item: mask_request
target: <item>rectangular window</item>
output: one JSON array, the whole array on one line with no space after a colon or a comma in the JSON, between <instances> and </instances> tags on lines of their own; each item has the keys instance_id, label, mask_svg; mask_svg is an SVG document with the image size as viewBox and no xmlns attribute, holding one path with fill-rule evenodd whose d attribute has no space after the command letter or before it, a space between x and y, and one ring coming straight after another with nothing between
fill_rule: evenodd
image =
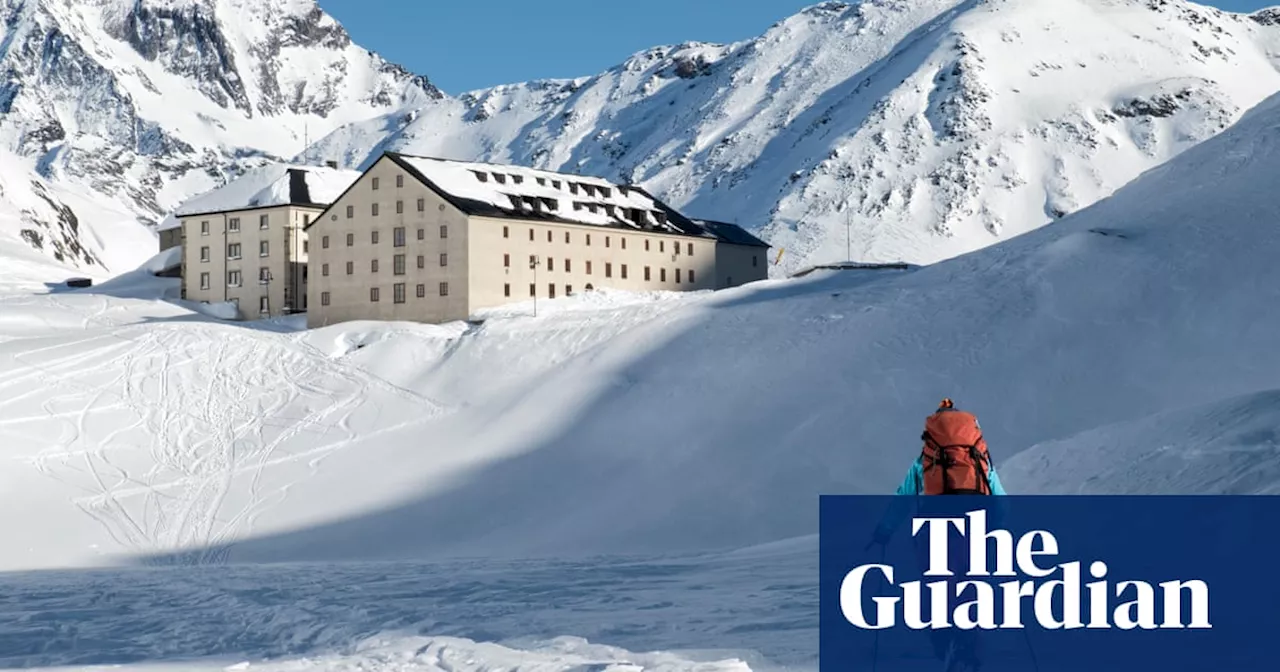
<instances>
[{"instance_id":1,"label":"rectangular window","mask_svg":"<svg viewBox=\"0 0 1280 672\"><path fill-rule=\"evenodd\" d=\"M511 297L511 287L509 283L504 283L504 297Z\"/></svg>"},{"instance_id":2,"label":"rectangular window","mask_svg":"<svg viewBox=\"0 0 1280 672\"><path fill-rule=\"evenodd\" d=\"M371 259L371 273L377 273L379 269L379 259Z\"/></svg>"},{"instance_id":3,"label":"rectangular window","mask_svg":"<svg viewBox=\"0 0 1280 672\"><path fill-rule=\"evenodd\" d=\"M570 232L566 231L564 234L564 239L566 244L569 244L571 240L571 236Z\"/></svg>"},{"instance_id":4,"label":"rectangular window","mask_svg":"<svg viewBox=\"0 0 1280 672\"><path fill-rule=\"evenodd\" d=\"M572 295L573 292L572 285L566 285L565 290L565 292L566 296Z\"/></svg>"},{"instance_id":5,"label":"rectangular window","mask_svg":"<svg viewBox=\"0 0 1280 672\"><path fill-rule=\"evenodd\" d=\"M688 279L690 284L696 283L695 278L695 272L693 268L688 271Z\"/></svg>"},{"instance_id":6,"label":"rectangular window","mask_svg":"<svg viewBox=\"0 0 1280 672\"><path fill-rule=\"evenodd\" d=\"M510 268L510 254L503 254L503 264L504 268Z\"/></svg>"},{"instance_id":7,"label":"rectangular window","mask_svg":"<svg viewBox=\"0 0 1280 672\"><path fill-rule=\"evenodd\" d=\"M329 249L330 243L330 239L328 235L322 237L322 249Z\"/></svg>"},{"instance_id":8,"label":"rectangular window","mask_svg":"<svg viewBox=\"0 0 1280 672\"><path fill-rule=\"evenodd\" d=\"M503 238L509 238L509 227L504 225L503 228Z\"/></svg>"},{"instance_id":9,"label":"rectangular window","mask_svg":"<svg viewBox=\"0 0 1280 672\"><path fill-rule=\"evenodd\" d=\"M304 240L303 243L303 253L305 254L309 252L309 240Z\"/></svg>"},{"instance_id":10,"label":"rectangular window","mask_svg":"<svg viewBox=\"0 0 1280 672\"><path fill-rule=\"evenodd\" d=\"M529 240L533 242L535 234L533 229L529 229Z\"/></svg>"},{"instance_id":11,"label":"rectangular window","mask_svg":"<svg viewBox=\"0 0 1280 672\"><path fill-rule=\"evenodd\" d=\"M628 275L627 270L627 265L623 263L620 267L620 275L621 279L627 279Z\"/></svg>"},{"instance_id":12,"label":"rectangular window","mask_svg":"<svg viewBox=\"0 0 1280 672\"><path fill-rule=\"evenodd\" d=\"M401 200L397 200L395 205L397 214L404 214L404 202Z\"/></svg>"},{"instance_id":13,"label":"rectangular window","mask_svg":"<svg viewBox=\"0 0 1280 672\"><path fill-rule=\"evenodd\" d=\"M396 175L396 188L402 188L404 184L404 175Z\"/></svg>"},{"instance_id":14,"label":"rectangular window","mask_svg":"<svg viewBox=\"0 0 1280 672\"><path fill-rule=\"evenodd\" d=\"M612 263L606 263L605 268L605 278L612 278Z\"/></svg>"},{"instance_id":15,"label":"rectangular window","mask_svg":"<svg viewBox=\"0 0 1280 672\"><path fill-rule=\"evenodd\" d=\"M379 302L380 298L380 293L379 288L375 287L370 289L370 302Z\"/></svg>"},{"instance_id":16,"label":"rectangular window","mask_svg":"<svg viewBox=\"0 0 1280 672\"><path fill-rule=\"evenodd\" d=\"M349 232L346 236L346 245L351 248L354 244L354 234Z\"/></svg>"},{"instance_id":17,"label":"rectangular window","mask_svg":"<svg viewBox=\"0 0 1280 672\"><path fill-rule=\"evenodd\" d=\"M666 270L667 269L664 268L660 269L660 282L666 283Z\"/></svg>"},{"instance_id":18,"label":"rectangular window","mask_svg":"<svg viewBox=\"0 0 1280 672\"><path fill-rule=\"evenodd\" d=\"M326 306L330 305L330 293L327 291L321 293L321 305Z\"/></svg>"},{"instance_id":19,"label":"rectangular window","mask_svg":"<svg viewBox=\"0 0 1280 672\"><path fill-rule=\"evenodd\" d=\"M235 287L241 286L241 272L238 270L228 271L227 278L227 282L228 286Z\"/></svg>"},{"instance_id":20,"label":"rectangular window","mask_svg":"<svg viewBox=\"0 0 1280 672\"><path fill-rule=\"evenodd\" d=\"M585 234L585 240L586 246L590 246L591 244L591 235L589 234Z\"/></svg>"},{"instance_id":21,"label":"rectangular window","mask_svg":"<svg viewBox=\"0 0 1280 672\"><path fill-rule=\"evenodd\" d=\"M228 259L241 259L241 243L234 243L232 244L228 244L228 248L227 253Z\"/></svg>"},{"instance_id":22,"label":"rectangular window","mask_svg":"<svg viewBox=\"0 0 1280 672\"><path fill-rule=\"evenodd\" d=\"M346 218L351 219L354 217L354 206L349 204L346 208Z\"/></svg>"},{"instance_id":23,"label":"rectangular window","mask_svg":"<svg viewBox=\"0 0 1280 672\"><path fill-rule=\"evenodd\" d=\"M207 245L201 248L200 257L200 261L205 262L210 262L210 249Z\"/></svg>"},{"instance_id":24,"label":"rectangular window","mask_svg":"<svg viewBox=\"0 0 1280 672\"><path fill-rule=\"evenodd\" d=\"M547 270L550 271L554 271L554 259L549 257L547 259Z\"/></svg>"},{"instance_id":25,"label":"rectangular window","mask_svg":"<svg viewBox=\"0 0 1280 672\"><path fill-rule=\"evenodd\" d=\"M267 267L260 267L259 278L259 283L264 285L269 283L272 278L271 277L270 269Z\"/></svg>"},{"instance_id":26,"label":"rectangular window","mask_svg":"<svg viewBox=\"0 0 1280 672\"><path fill-rule=\"evenodd\" d=\"M439 296L448 296L448 282L439 282Z\"/></svg>"},{"instance_id":27,"label":"rectangular window","mask_svg":"<svg viewBox=\"0 0 1280 672\"><path fill-rule=\"evenodd\" d=\"M201 235L209 235L209 222L206 220L201 221Z\"/></svg>"},{"instance_id":28,"label":"rectangular window","mask_svg":"<svg viewBox=\"0 0 1280 672\"><path fill-rule=\"evenodd\" d=\"M210 289L210 275L208 272L200 273L200 289L206 290Z\"/></svg>"},{"instance_id":29,"label":"rectangular window","mask_svg":"<svg viewBox=\"0 0 1280 672\"><path fill-rule=\"evenodd\" d=\"M416 298L425 298L425 284L416 284Z\"/></svg>"},{"instance_id":30,"label":"rectangular window","mask_svg":"<svg viewBox=\"0 0 1280 672\"><path fill-rule=\"evenodd\" d=\"M592 261L585 261L585 272L588 276L592 274Z\"/></svg>"},{"instance_id":31,"label":"rectangular window","mask_svg":"<svg viewBox=\"0 0 1280 672\"><path fill-rule=\"evenodd\" d=\"M406 294L405 293L405 283L397 283L393 285L393 303L400 304L405 303Z\"/></svg>"},{"instance_id":32,"label":"rectangular window","mask_svg":"<svg viewBox=\"0 0 1280 672\"><path fill-rule=\"evenodd\" d=\"M447 253L441 253L439 259L439 264L442 268L448 265Z\"/></svg>"},{"instance_id":33,"label":"rectangular window","mask_svg":"<svg viewBox=\"0 0 1280 672\"><path fill-rule=\"evenodd\" d=\"M240 219L234 217L229 219L228 226L229 231L236 232L240 231Z\"/></svg>"},{"instance_id":34,"label":"rectangular window","mask_svg":"<svg viewBox=\"0 0 1280 672\"><path fill-rule=\"evenodd\" d=\"M379 204L374 202L371 206L371 215L375 217L379 215Z\"/></svg>"},{"instance_id":35,"label":"rectangular window","mask_svg":"<svg viewBox=\"0 0 1280 672\"><path fill-rule=\"evenodd\" d=\"M266 214L262 214L260 217L260 229L269 229L269 216Z\"/></svg>"},{"instance_id":36,"label":"rectangular window","mask_svg":"<svg viewBox=\"0 0 1280 672\"><path fill-rule=\"evenodd\" d=\"M651 279L651 270L649 266L644 266L644 281L649 282Z\"/></svg>"},{"instance_id":37,"label":"rectangular window","mask_svg":"<svg viewBox=\"0 0 1280 672\"><path fill-rule=\"evenodd\" d=\"M556 291L554 283L548 285L548 297L554 299Z\"/></svg>"},{"instance_id":38,"label":"rectangular window","mask_svg":"<svg viewBox=\"0 0 1280 672\"><path fill-rule=\"evenodd\" d=\"M417 198L417 212L425 212L425 198Z\"/></svg>"},{"instance_id":39,"label":"rectangular window","mask_svg":"<svg viewBox=\"0 0 1280 672\"><path fill-rule=\"evenodd\" d=\"M406 245L405 234L405 227L395 227L393 230L393 247L402 247Z\"/></svg>"},{"instance_id":40,"label":"rectangular window","mask_svg":"<svg viewBox=\"0 0 1280 672\"><path fill-rule=\"evenodd\" d=\"M311 222L311 214L303 214L303 225L305 229Z\"/></svg>"},{"instance_id":41,"label":"rectangular window","mask_svg":"<svg viewBox=\"0 0 1280 672\"><path fill-rule=\"evenodd\" d=\"M375 244L375 245L379 243L379 231L375 230L371 230L371 244Z\"/></svg>"},{"instance_id":42,"label":"rectangular window","mask_svg":"<svg viewBox=\"0 0 1280 672\"><path fill-rule=\"evenodd\" d=\"M758 265L758 255L754 256L753 257L753 267L757 267Z\"/></svg>"},{"instance_id":43,"label":"rectangular window","mask_svg":"<svg viewBox=\"0 0 1280 672\"><path fill-rule=\"evenodd\" d=\"M549 229L547 232L547 241L549 242L553 242L553 232Z\"/></svg>"},{"instance_id":44,"label":"rectangular window","mask_svg":"<svg viewBox=\"0 0 1280 672\"><path fill-rule=\"evenodd\" d=\"M605 247L607 248L611 247L611 238L610 236L606 236L605 243Z\"/></svg>"},{"instance_id":45,"label":"rectangular window","mask_svg":"<svg viewBox=\"0 0 1280 672\"><path fill-rule=\"evenodd\" d=\"M329 276L329 265L328 263L324 263L323 265L322 263L322 276Z\"/></svg>"},{"instance_id":46,"label":"rectangular window","mask_svg":"<svg viewBox=\"0 0 1280 672\"><path fill-rule=\"evenodd\" d=\"M393 256L393 275L404 275L406 271L405 264L405 255L401 254Z\"/></svg>"},{"instance_id":47,"label":"rectangular window","mask_svg":"<svg viewBox=\"0 0 1280 672\"><path fill-rule=\"evenodd\" d=\"M269 312L269 298L266 296L260 296L259 307L260 312L265 313Z\"/></svg>"},{"instance_id":48,"label":"rectangular window","mask_svg":"<svg viewBox=\"0 0 1280 672\"><path fill-rule=\"evenodd\" d=\"M569 259L565 259L564 262L564 271L567 273L571 272L571 260Z\"/></svg>"},{"instance_id":49,"label":"rectangular window","mask_svg":"<svg viewBox=\"0 0 1280 672\"><path fill-rule=\"evenodd\" d=\"M659 240L659 253L664 252L665 245L664 241Z\"/></svg>"},{"instance_id":50,"label":"rectangular window","mask_svg":"<svg viewBox=\"0 0 1280 672\"><path fill-rule=\"evenodd\" d=\"M421 269L425 269L425 255L417 255L417 268Z\"/></svg>"},{"instance_id":51,"label":"rectangular window","mask_svg":"<svg viewBox=\"0 0 1280 672\"><path fill-rule=\"evenodd\" d=\"M694 255L693 254L693 247L692 243L687 243L687 254L690 256Z\"/></svg>"},{"instance_id":52,"label":"rectangular window","mask_svg":"<svg viewBox=\"0 0 1280 672\"><path fill-rule=\"evenodd\" d=\"M447 225L440 225L440 239L448 239L448 229Z\"/></svg>"},{"instance_id":53,"label":"rectangular window","mask_svg":"<svg viewBox=\"0 0 1280 672\"><path fill-rule=\"evenodd\" d=\"M644 242L644 250L646 251L650 251L650 242L647 238Z\"/></svg>"},{"instance_id":54,"label":"rectangular window","mask_svg":"<svg viewBox=\"0 0 1280 672\"><path fill-rule=\"evenodd\" d=\"M259 248L259 253L260 257L265 257L269 256L269 241L262 240L264 241L260 241Z\"/></svg>"},{"instance_id":55,"label":"rectangular window","mask_svg":"<svg viewBox=\"0 0 1280 672\"><path fill-rule=\"evenodd\" d=\"M536 297L536 285L531 283L529 286L530 291L529 294L532 297Z\"/></svg>"},{"instance_id":56,"label":"rectangular window","mask_svg":"<svg viewBox=\"0 0 1280 672\"><path fill-rule=\"evenodd\" d=\"M675 283L678 284L681 282L681 269L677 268L676 270L675 268Z\"/></svg>"},{"instance_id":57,"label":"rectangular window","mask_svg":"<svg viewBox=\"0 0 1280 672\"><path fill-rule=\"evenodd\" d=\"M354 261L346 261L346 275L353 275L354 271Z\"/></svg>"},{"instance_id":58,"label":"rectangular window","mask_svg":"<svg viewBox=\"0 0 1280 672\"><path fill-rule=\"evenodd\" d=\"M625 250L626 248L626 241L625 237L620 239L620 244L621 248Z\"/></svg>"},{"instance_id":59,"label":"rectangular window","mask_svg":"<svg viewBox=\"0 0 1280 672\"><path fill-rule=\"evenodd\" d=\"M380 178L373 176L371 185L373 190L378 190L380 186Z\"/></svg>"},{"instance_id":60,"label":"rectangular window","mask_svg":"<svg viewBox=\"0 0 1280 672\"><path fill-rule=\"evenodd\" d=\"M425 229L421 228L417 228L417 240L421 241L425 239Z\"/></svg>"}]
</instances>

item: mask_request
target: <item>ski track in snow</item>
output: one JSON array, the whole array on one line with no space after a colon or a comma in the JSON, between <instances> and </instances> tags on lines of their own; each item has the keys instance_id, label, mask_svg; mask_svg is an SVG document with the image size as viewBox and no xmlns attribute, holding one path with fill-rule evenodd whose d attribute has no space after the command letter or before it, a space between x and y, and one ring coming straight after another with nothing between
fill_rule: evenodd
<instances>
[{"instance_id":1,"label":"ski track in snow","mask_svg":"<svg viewBox=\"0 0 1280 672\"><path fill-rule=\"evenodd\" d=\"M407 416L415 419L379 427L377 433L412 425L441 411L439 405L325 356L311 348L299 348L280 336L242 328L195 325L120 325L106 316L113 301L101 295L84 311L48 295L47 304L83 317L83 336L53 338L50 343L17 350L11 357L18 366L0 373L0 434L39 446L26 460L36 471L77 491L73 504L100 524L124 552L215 548L251 530L256 515L286 494L289 483L264 484L264 474L271 466L295 460L317 460L367 435L351 427L351 415L365 400L391 398L427 410ZM216 561L226 550L202 551L187 560L198 563Z\"/></svg>"}]
</instances>

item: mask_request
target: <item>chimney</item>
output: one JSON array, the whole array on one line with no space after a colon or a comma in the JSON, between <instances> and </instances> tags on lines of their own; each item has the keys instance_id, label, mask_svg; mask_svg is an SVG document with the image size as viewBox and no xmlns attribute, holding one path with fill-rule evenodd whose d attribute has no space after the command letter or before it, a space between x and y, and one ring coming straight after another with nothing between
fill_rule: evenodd
<instances>
[{"instance_id":1,"label":"chimney","mask_svg":"<svg viewBox=\"0 0 1280 672\"><path fill-rule=\"evenodd\" d=\"M338 166L337 162L333 160L328 160L324 163L328 168L337 170Z\"/></svg>"}]
</instances>

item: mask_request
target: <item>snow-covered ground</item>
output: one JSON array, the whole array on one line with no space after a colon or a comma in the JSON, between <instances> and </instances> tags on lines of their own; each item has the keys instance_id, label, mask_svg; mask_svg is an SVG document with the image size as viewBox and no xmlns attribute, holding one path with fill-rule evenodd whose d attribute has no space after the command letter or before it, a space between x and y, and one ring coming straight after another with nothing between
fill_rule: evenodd
<instances>
[{"instance_id":1,"label":"snow-covered ground","mask_svg":"<svg viewBox=\"0 0 1280 672\"><path fill-rule=\"evenodd\" d=\"M1274 492L1280 319L1280 229L1274 225L1280 208L1280 101L1277 95L1253 110L1237 126L1149 172L1110 198L1046 228L944 263L901 270L827 271L713 293L634 295L610 292L504 308L467 325L347 324L306 332L297 319L238 324L221 322L173 298L174 282L139 270L86 290L11 292L0 298L0 570L0 660L11 666L144 665L345 669L712 670L816 667L815 548L817 494L890 491L916 453L921 421L943 395L978 413L1009 490L1016 492Z\"/></svg>"}]
</instances>

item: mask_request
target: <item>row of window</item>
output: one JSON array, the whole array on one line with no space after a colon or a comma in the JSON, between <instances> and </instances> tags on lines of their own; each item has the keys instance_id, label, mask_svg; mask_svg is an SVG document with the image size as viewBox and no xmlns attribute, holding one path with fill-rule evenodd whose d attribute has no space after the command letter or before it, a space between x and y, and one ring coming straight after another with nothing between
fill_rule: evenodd
<instances>
[{"instance_id":1,"label":"row of window","mask_svg":"<svg viewBox=\"0 0 1280 672\"><path fill-rule=\"evenodd\" d=\"M694 245L689 241L683 248L687 256L694 256ZM674 254L680 254L682 249L681 244L677 241L671 241L672 250ZM666 252L666 240L658 240L657 250L660 254ZM572 236L570 231L563 231L563 241L567 244L572 244ZM627 238L623 236L618 236L620 249L627 249ZM613 236L604 235L604 247L611 248ZM536 239L535 228L528 228L528 240L532 242ZM644 251L652 251L651 240L647 238L643 240ZM554 242L554 234L552 230L546 230L546 242ZM585 246L592 246L592 234L585 232ZM510 238L510 226L503 226L503 238Z\"/></svg>"},{"instance_id":2,"label":"row of window","mask_svg":"<svg viewBox=\"0 0 1280 672\"><path fill-rule=\"evenodd\" d=\"M393 232L393 247L404 247L406 243L406 227L394 227ZM380 234L378 230L370 230L370 236L371 244L377 245L380 241ZM448 239L448 225L440 225L439 230L439 239ZM347 233L345 241L347 247L353 247L355 243L355 233ZM326 235L321 238L322 249L330 249L330 236ZM417 241L425 240L425 229L419 228L417 232Z\"/></svg>"},{"instance_id":3,"label":"row of window","mask_svg":"<svg viewBox=\"0 0 1280 672\"><path fill-rule=\"evenodd\" d=\"M573 273L572 259L562 259L561 267L565 273ZM548 256L545 260L545 267L547 271L556 271L556 259ZM535 255L529 255L529 268L542 267L541 260ZM607 261L604 265L604 277L613 278L613 263ZM628 279L628 264L619 264L620 279ZM643 270L643 280L652 281L652 268L646 265ZM503 268L511 268L511 254L503 254ZM688 283L697 283L694 269L688 269L687 273ZM584 262L586 275L591 275L593 271L593 262L589 260ZM659 282L666 282L667 274L667 268L659 268ZM682 269L674 269L675 283L682 283Z\"/></svg>"},{"instance_id":4,"label":"row of window","mask_svg":"<svg viewBox=\"0 0 1280 672\"><path fill-rule=\"evenodd\" d=\"M392 286L393 294L393 303L401 304L406 302L406 283L397 283ZM381 302L380 287L371 287L370 292L370 302ZM439 296L446 298L449 294L448 282L439 282L438 287ZM426 284L416 284L416 298L426 298ZM324 290L321 294L321 306L328 306L331 302L330 292Z\"/></svg>"},{"instance_id":5,"label":"row of window","mask_svg":"<svg viewBox=\"0 0 1280 672\"><path fill-rule=\"evenodd\" d=\"M393 275L405 275L406 255L393 255ZM448 253L440 253L439 258L439 267L448 267ZM370 261L370 273L378 273L380 266L378 258ZM426 269L426 257L422 255L417 255L417 269ZM347 261L345 267L347 275L354 275L354 261ZM322 276L330 276L330 267L329 263L323 263L321 266Z\"/></svg>"},{"instance_id":6,"label":"row of window","mask_svg":"<svg viewBox=\"0 0 1280 672\"><path fill-rule=\"evenodd\" d=\"M396 214L404 214L405 210L405 202L402 200L396 200L394 205ZM347 205L345 211L345 215L347 219L353 219L355 216L355 205ZM426 198L418 198L416 204L416 210L421 213L425 212ZM380 215L380 203L375 202L371 204L370 215L376 217ZM439 209L444 211L444 205L440 203ZM337 219L336 214L330 219Z\"/></svg>"},{"instance_id":7,"label":"row of window","mask_svg":"<svg viewBox=\"0 0 1280 672\"><path fill-rule=\"evenodd\" d=\"M242 258L242 243L229 243L226 247L227 249L226 258L230 260L237 260ZM270 257L270 248L269 241L259 241L259 257ZM211 260L211 253L209 245L200 247L200 262L208 262ZM309 248L308 241L303 240L303 253L309 253Z\"/></svg>"},{"instance_id":8,"label":"row of window","mask_svg":"<svg viewBox=\"0 0 1280 672\"><path fill-rule=\"evenodd\" d=\"M241 231L241 219L238 217L230 217L227 221L227 233L235 233ZM268 213L259 215L259 230L268 230L270 221ZM210 235L210 220L202 220L200 224L200 234L206 236ZM303 227L310 224L310 214L303 214Z\"/></svg>"},{"instance_id":9,"label":"row of window","mask_svg":"<svg viewBox=\"0 0 1280 672\"><path fill-rule=\"evenodd\" d=\"M238 269L227 270L227 286L232 287L238 287L242 286L242 272ZM258 278L259 284L268 284L274 279L269 267L260 267ZM211 274L203 271L200 275L200 288L207 291L211 286ZM308 280L307 267L301 266L301 281L305 284Z\"/></svg>"}]
</instances>

